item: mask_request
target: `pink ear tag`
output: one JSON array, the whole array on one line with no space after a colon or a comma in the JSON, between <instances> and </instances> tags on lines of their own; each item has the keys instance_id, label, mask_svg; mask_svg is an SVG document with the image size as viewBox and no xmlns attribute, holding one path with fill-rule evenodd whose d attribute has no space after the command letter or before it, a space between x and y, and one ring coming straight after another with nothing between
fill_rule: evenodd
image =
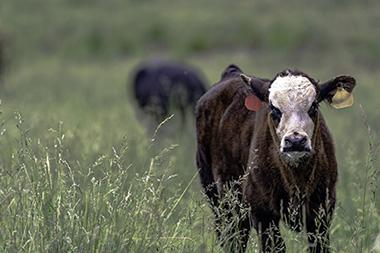
<instances>
[{"instance_id":1,"label":"pink ear tag","mask_svg":"<svg viewBox=\"0 0 380 253\"><path fill-rule=\"evenodd\" d=\"M254 95L249 95L249 96L245 98L245 106L248 110L253 111L257 111L259 110L261 105L261 101Z\"/></svg>"}]
</instances>

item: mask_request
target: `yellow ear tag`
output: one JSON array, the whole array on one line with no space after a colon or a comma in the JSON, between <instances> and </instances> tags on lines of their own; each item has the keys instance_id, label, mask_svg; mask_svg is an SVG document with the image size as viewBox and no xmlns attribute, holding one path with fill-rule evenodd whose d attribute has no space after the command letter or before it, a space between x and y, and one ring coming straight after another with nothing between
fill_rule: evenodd
<instances>
[{"instance_id":1,"label":"yellow ear tag","mask_svg":"<svg viewBox=\"0 0 380 253\"><path fill-rule=\"evenodd\" d=\"M334 108L339 109L340 109L352 106L353 102L353 97L351 93L347 92L344 88L340 87L339 87L336 92L334 96L332 98L331 104Z\"/></svg>"}]
</instances>

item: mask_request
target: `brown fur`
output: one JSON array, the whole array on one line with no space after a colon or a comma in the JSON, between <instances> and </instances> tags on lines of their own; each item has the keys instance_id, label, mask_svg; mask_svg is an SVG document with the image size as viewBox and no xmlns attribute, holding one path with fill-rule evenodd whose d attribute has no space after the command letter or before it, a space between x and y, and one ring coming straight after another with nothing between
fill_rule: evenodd
<instances>
[{"instance_id":1,"label":"brown fur","mask_svg":"<svg viewBox=\"0 0 380 253\"><path fill-rule=\"evenodd\" d=\"M222 80L211 88L199 101L197 107L197 164L199 171L202 185L213 206L219 208L223 208L219 204L226 186L234 180L240 179L242 183L236 188L239 196L250 207L250 216L242 219L240 226L241 242L241 250L245 249L251 225L259 232L262 252L269 252L268 248L272 242L276 252L282 252L286 249L279 232L279 220L283 221L296 231L307 229L311 252L328 252L328 244L329 238L328 231L336 197L335 185L337 180L337 166L334 149L333 141L322 115L319 111L313 119L315 125L313 138L314 154L298 166L290 164L281 157L279 151L279 142L274 133L275 129L275 124L270 116L270 111L267 103L263 102L261 109L257 112L248 111L244 105L244 98L252 92L236 74L236 71L227 71L228 67L222 76ZM254 82L261 83L267 82L267 79L256 78L252 77ZM216 211L217 230L220 225ZM270 231L275 239L271 242L269 235ZM234 73L228 76L228 72Z\"/></svg>"}]
</instances>

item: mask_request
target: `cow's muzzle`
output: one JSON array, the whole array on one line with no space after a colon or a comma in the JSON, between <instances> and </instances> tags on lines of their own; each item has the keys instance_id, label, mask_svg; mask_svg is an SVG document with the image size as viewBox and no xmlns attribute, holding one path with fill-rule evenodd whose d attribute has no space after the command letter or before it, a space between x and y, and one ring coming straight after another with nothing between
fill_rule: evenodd
<instances>
[{"instance_id":1,"label":"cow's muzzle","mask_svg":"<svg viewBox=\"0 0 380 253\"><path fill-rule=\"evenodd\" d=\"M311 152L311 148L309 139L307 135L302 133L294 132L294 133L284 136L283 139L281 147L281 151L285 153L296 152L309 153Z\"/></svg>"}]
</instances>

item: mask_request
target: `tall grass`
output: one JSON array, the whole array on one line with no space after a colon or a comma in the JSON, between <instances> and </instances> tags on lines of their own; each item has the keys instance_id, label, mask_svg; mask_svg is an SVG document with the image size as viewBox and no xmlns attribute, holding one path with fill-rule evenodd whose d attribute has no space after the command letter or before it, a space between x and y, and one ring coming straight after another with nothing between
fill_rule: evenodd
<instances>
[{"instance_id":1,"label":"tall grass","mask_svg":"<svg viewBox=\"0 0 380 253\"><path fill-rule=\"evenodd\" d=\"M109 154L101 155L92 164L83 164L79 161L66 160L67 154L73 151L65 143L65 134L61 123L57 129L53 129L47 144L37 139L31 138L20 114L16 114L15 118L19 136L13 144L10 157L5 158L2 152L0 202L1 200L0 223L2 228L0 236L0 246L3 252L150 252L154 251L167 252L191 252L201 243L206 234L193 234L191 228L198 228L203 224L209 215L204 209L204 203L195 203L191 198L185 201L185 196L196 175L195 170L193 178L186 187L173 187L173 179L176 175L170 174L170 167L174 166L171 156L176 146L165 147L151 157L147 157L144 163L146 167L140 168L141 174L133 174L130 169L134 166L126 155L128 144L124 143L118 147L113 148ZM208 230L202 225L202 231Z\"/></svg>"},{"instance_id":2,"label":"tall grass","mask_svg":"<svg viewBox=\"0 0 380 253\"><path fill-rule=\"evenodd\" d=\"M49 129L49 137L43 141L37 137L30 135L30 130L20 114L16 113L13 120L6 121L2 120L2 134L0 138L0 204L0 247L2 252L195 252L223 252L226 243L239 238L238 234L223 233L239 223L238 217L231 219L230 213L226 214L227 227L221 228L222 239L217 241L212 213L205 198L194 184L198 184L195 167L185 185L175 179L179 175L173 172L173 168L181 165L176 162L176 151L181 148L181 144L166 145L153 138L148 138L147 142L142 144L146 155L140 163L134 163L127 150L132 148L125 139L118 143L108 152L99 156L91 163L69 159L72 154L81 150L66 143L66 132L61 121L55 129ZM360 177L353 181L352 191L347 193L352 199L353 204L351 212L346 212L346 203L339 203L332 227L332 252L373 252L374 243L379 230L380 219L375 203L375 192L378 171L373 162L379 152L371 131L368 127L369 152L367 158L357 161L348 156L349 170L355 171L361 168ZM297 234L289 231L287 227L281 227L289 252L303 252L306 248L305 233ZM248 252L257 252L256 232L252 232ZM17 129L17 136L10 143L3 141L13 128ZM226 195L225 201L236 201L233 191Z\"/></svg>"}]
</instances>

